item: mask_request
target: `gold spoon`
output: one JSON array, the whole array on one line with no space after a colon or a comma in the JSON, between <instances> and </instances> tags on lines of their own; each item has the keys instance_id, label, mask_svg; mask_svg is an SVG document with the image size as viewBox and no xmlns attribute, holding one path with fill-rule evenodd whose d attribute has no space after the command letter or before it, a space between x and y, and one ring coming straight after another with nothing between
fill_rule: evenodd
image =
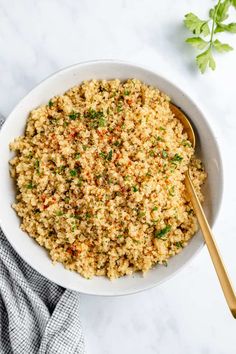
<instances>
[{"instance_id":1,"label":"gold spoon","mask_svg":"<svg viewBox=\"0 0 236 354\"><path fill-rule=\"evenodd\" d=\"M225 297L231 312L234 318L236 318L236 298L231 282L227 273L220 255L216 244L210 227L207 220L198 197L194 188L188 169L186 173L185 182L186 188L189 194L191 202L193 207L201 229L213 263ZM170 103L170 107L172 112L176 118L180 120L188 136L188 139L191 143L194 149L195 147L195 140L196 142L194 131L188 119L184 113L172 103Z\"/></svg>"}]
</instances>

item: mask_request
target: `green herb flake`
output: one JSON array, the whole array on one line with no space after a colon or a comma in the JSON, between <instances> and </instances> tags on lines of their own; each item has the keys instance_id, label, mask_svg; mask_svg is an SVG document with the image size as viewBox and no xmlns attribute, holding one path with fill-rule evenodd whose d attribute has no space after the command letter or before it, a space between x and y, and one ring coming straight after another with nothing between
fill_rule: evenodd
<instances>
[{"instance_id":1,"label":"green herb flake","mask_svg":"<svg viewBox=\"0 0 236 354\"><path fill-rule=\"evenodd\" d=\"M175 186L172 186L169 191L169 195L172 196L176 195L175 194Z\"/></svg>"},{"instance_id":2,"label":"green herb flake","mask_svg":"<svg viewBox=\"0 0 236 354\"><path fill-rule=\"evenodd\" d=\"M184 146L191 147L191 146L190 142L186 140L182 140L181 144Z\"/></svg>"},{"instance_id":3,"label":"green herb flake","mask_svg":"<svg viewBox=\"0 0 236 354\"><path fill-rule=\"evenodd\" d=\"M126 96L130 95L130 91L126 90L124 92L124 96Z\"/></svg>"},{"instance_id":4,"label":"green herb flake","mask_svg":"<svg viewBox=\"0 0 236 354\"><path fill-rule=\"evenodd\" d=\"M119 146L122 144L118 141L116 141L115 140L114 145L118 147Z\"/></svg>"},{"instance_id":5,"label":"green herb flake","mask_svg":"<svg viewBox=\"0 0 236 354\"><path fill-rule=\"evenodd\" d=\"M157 211L158 209L158 207L155 207L151 210L153 211Z\"/></svg>"},{"instance_id":6,"label":"green herb flake","mask_svg":"<svg viewBox=\"0 0 236 354\"><path fill-rule=\"evenodd\" d=\"M132 187L133 191L133 192L137 192L138 190L139 189L135 186Z\"/></svg>"},{"instance_id":7,"label":"green herb flake","mask_svg":"<svg viewBox=\"0 0 236 354\"><path fill-rule=\"evenodd\" d=\"M182 242L178 241L179 242L175 242L174 245L178 248L183 248L183 246Z\"/></svg>"},{"instance_id":8,"label":"green herb flake","mask_svg":"<svg viewBox=\"0 0 236 354\"><path fill-rule=\"evenodd\" d=\"M159 239L162 239L169 231L170 233L171 227L171 226L167 224L164 228L160 230L155 232L155 237Z\"/></svg>"},{"instance_id":9,"label":"green herb flake","mask_svg":"<svg viewBox=\"0 0 236 354\"><path fill-rule=\"evenodd\" d=\"M166 150L162 150L162 156L164 159L168 157L168 154Z\"/></svg>"},{"instance_id":10,"label":"green herb flake","mask_svg":"<svg viewBox=\"0 0 236 354\"><path fill-rule=\"evenodd\" d=\"M161 126L160 125L159 130L163 131L167 130L163 127Z\"/></svg>"},{"instance_id":11,"label":"green herb flake","mask_svg":"<svg viewBox=\"0 0 236 354\"><path fill-rule=\"evenodd\" d=\"M183 159L183 157L178 154L175 154L173 158L170 160L173 162L181 162Z\"/></svg>"},{"instance_id":12,"label":"green herb flake","mask_svg":"<svg viewBox=\"0 0 236 354\"><path fill-rule=\"evenodd\" d=\"M122 111L123 110L123 106L121 101L119 101L117 107L117 111L118 113Z\"/></svg>"},{"instance_id":13,"label":"green herb flake","mask_svg":"<svg viewBox=\"0 0 236 354\"><path fill-rule=\"evenodd\" d=\"M40 160L36 160L35 163L35 168L38 175L40 173L39 168L39 164L40 166L39 161Z\"/></svg>"},{"instance_id":14,"label":"green herb flake","mask_svg":"<svg viewBox=\"0 0 236 354\"><path fill-rule=\"evenodd\" d=\"M163 260L162 262L162 266L163 264L166 268L168 266L168 262L165 260Z\"/></svg>"},{"instance_id":15,"label":"green herb flake","mask_svg":"<svg viewBox=\"0 0 236 354\"><path fill-rule=\"evenodd\" d=\"M65 214L61 211L57 211L56 214L56 216L61 216Z\"/></svg>"},{"instance_id":16,"label":"green herb flake","mask_svg":"<svg viewBox=\"0 0 236 354\"><path fill-rule=\"evenodd\" d=\"M107 156L107 160L110 161L112 160L113 151L111 150L110 150Z\"/></svg>"},{"instance_id":17,"label":"green herb flake","mask_svg":"<svg viewBox=\"0 0 236 354\"><path fill-rule=\"evenodd\" d=\"M164 139L162 137L158 136L157 135L156 140L160 142L164 142Z\"/></svg>"},{"instance_id":18,"label":"green herb flake","mask_svg":"<svg viewBox=\"0 0 236 354\"><path fill-rule=\"evenodd\" d=\"M111 149L108 154L104 153L105 152L100 152L99 155L101 157L105 160L110 161L112 160L113 152Z\"/></svg>"},{"instance_id":19,"label":"green herb flake","mask_svg":"<svg viewBox=\"0 0 236 354\"><path fill-rule=\"evenodd\" d=\"M75 120L80 117L80 113L78 112L72 111L69 115L70 120Z\"/></svg>"},{"instance_id":20,"label":"green herb flake","mask_svg":"<svg viewBox=\"0 0 236 354\"><path fill-rule=\"evenodd\" d=\"M26 189L33 189L34 187L34 186L31 181L26 187L28 188Z\"/></svg>"},{"instance_id":21,"label":"green herb flake","mask_svg":"<svg viewBox=\"0 0 236 354\"><path fill-rule=\"evenodd\" d=\"M85 217L87 219L91 218L92 215L90 213L86 212Z\"/></svg>"},{"instance_id":22,"label":"green herb flake","mask_svg":"<svg viewBox=\"0 0 236 354\"><path fill-rule=\"evenodd\" d=\"M73 169L74 170L70 170L70 175L73 177L77 176L77 170Z\"/></svg>"},{"instance_id":23,"label":"green herb flake","mask_svg":"<svg viewBox=\"0 0 236 354\"><path fill-rule=\"evenodd\" d=\"M52 100L49 100L48 105L49 108L52 108L53 104Z\"/></svg>"},{"instance_id":24,"label":"green herb flake","mask_svg":"<svg viewBox=\"0 0 236 354\"><path fill-rule=\"evenodd\" d=\"M82 145L83 150L86 151L88 148L88 146L84 145Z\"/></svg>"},{"instance_id":25,"label":"green herb flake","mask_svg":"<svg viewBox=\"0 0 236 354\"><path fill-rule=\"evenodd\" d=\"M78 152L75 156L76 159L78 160L81 156L80 152L79 154Z\"/></svg>"},{"instance_id":26,"label":"green herb flake","mask_svg":"<svg viewBox=\"0 0 236 354\"><path fill-rule=\"evenodd\" d=\"M153 157L155 156L155 153L152 149L149 153L150 156Z\"/></svg>"}]
</instances>

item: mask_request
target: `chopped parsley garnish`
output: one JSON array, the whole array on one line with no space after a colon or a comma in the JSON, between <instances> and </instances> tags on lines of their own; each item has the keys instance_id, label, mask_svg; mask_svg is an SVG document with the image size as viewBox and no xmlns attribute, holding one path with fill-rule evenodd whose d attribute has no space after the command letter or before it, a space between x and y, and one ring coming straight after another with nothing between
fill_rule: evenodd
<instances>
[{"instance_id":1,"label":"chopped parsley garnish","mask_svg":"<svg viewBox=\"0 0 236 354\"><path fill-rule=\"evenodd\" d=\"M77 185L80 187L82 186L83 179L81 178L83 177L79 177Z\"/></svg>"},{"instance_id":2,"label":"chopped parsley garnish","mask_svg":"<svg viewBox=\"0 0 236 354\"><path fill-rule=\"evenodd\" d=\"M118 147L119 146L122 144L118 141L117 141L113 143L115 144L114 145Z\"/></svg>"},{"instance_id":3,"label":"chopped parsley garnish","mask_svg":"<svg viewBox=\"0 0 236 354\"><path fill-rule=\"evenodd\" d=\"M76 159L79 159L81 157L80 153L77 153L75 156Z\"/></svg>"},{"instance_id":4,"label":"chopped parsley garnish","mask_svg":"<svg viewBox=\"0 0 236 354\"><path fill-rule=\"evenodd\" d=\"M97 123L98 125L98 127L102 127L106 126L106 119L105 121L104 117L100 117L102 118L99 118Z\"/></svg>"},{"instance_id":5,"label":"chopped parsley garnish","mask_svg":"<svg viewBox=\"0 0 236 354\"><path fill-rule=\"evenodd\" d=\"M73 233L76 229L76 225L74 224L71 229L71 230Z\"/></svg>"},{"instance_id":6,"label":"chopped parsley garnish","mask_svg":"<svg viewBox=\"0 0 236 354\"><path fill-rule=\"evenodd\" d=\"M77 170L73 169L74 170L70 170L70 175L73 177L77 176Z\"/></svg>"},{"instance_id":7,"label":"chopped parsley garnish","mask_svg":"<svg viewBox=\"0 0 236 354\"><path fill-rule=\"evenodd\" d=\"M168 157L168 153L164 150L162 152L162 156L163 158L167 158Z\"/></svg>"},{"instance_id":8,"label":"chopped parsley garnish","mask_svg":"<svg viewBox=\"0 0 236 354\"><path fill-rule=\"evenodd\" d=\"M26 187L28 188L26 189L30 189L34 188L34 186L31 181Z\"/></svg>"},{"instance_id":9,"label":"chopped parsley garnish","mask_svg":"<svg viewBox=\"0 0 236 354\"><path fill-rule=\"evenodd\" d=\"M175 186L172 186L169 191L169 195L172 196L176 195L175 194Z\"/></svg>"},{"instance_id":10,"label":"chopped parsley garnish","mask_svg":"<svg viewBox=\"0 0 236 354\"><path fill-rule=\"evenodd\" d=\"M94 109L90 108L86 114L85 113L84 117L89 119L92 120L91 124L90 124L93 128L97 129L98 127L102 127L106 126L106 121L104 117L104 115L102 111L95 111Z\"/></svg>"},{"instance_id":11,"label":"chopped parsley garnish","mask_svg":"<svg viewBox=\"0 0 236 354\"><path fill-rule=\"evenodd\" d=\"M156 140L159 141L164 142L164 139L162 137L158 136L157 135Z\"/></svg>"},{"instance_id":12,"label":"chopped parsley garnish","mask_svg":"<svg viewBox=\"0 0 236 354\"><path fill-rule=\"evenodd\" d=\"M57 211L56 214L56 216L61 216L65 214L61 211Z\"/></svg>"},{"instance_id":13,"label":"chopped parsley garnish","mask_svg":"<svg viewBox=\"0 0 236 354\"><path fill-rule=\"evenodd\" d=\"M82 147L85 152L88 148L88 146L84 145Z\"/></svg>"},{"instance_id":14,"label":"chopped parsley garnish","mask_svg":"<svg viewBox=\"0 0 236 354\"><path fill-rule=\"evenodd\" d=\"M124 96L128 96L130 93L130 91L126 90L124 92Z\"/></svg>"},{"instance_id":15,"label":"chopped parsley garnish","mask_svg":"<svg viewBox=\"0 0 236 354\"><path fill-rule=\"evenodd\" d=\"M39 160L36 160L35 163L35 167L38 175L39 173Z\"/></svg>"},{"instance_id":16,"label":"chopped parsley garnish","mask_svg":"<svg viewBox=\"0 0 236 354\"><path fill-rule=\"evenodd\" d=\"M85 118L94 119L103 117L103 112L101 111L96 111L93 109L91 107L85 115Z\"/></svg>"},{"instance_id":17,"label":"chopped parsley garnish","mask_svg":"<svg viewBox=\"0 0 236 354\"><path fill-rule=\"evenodd\" d=\"M48 103L49 108L51 108L53 105L53 103L50 99Z\"/></svg>"},{"instance_id":18,"label":"chopped parsley garnish","mask_svg":"<svg viewBox=\"0 0 236 354\"><path fill-rule=\"evenodd\" d=\"M158 209L158 207L155 207L151 210L153 211L157 211Z\"/></svg>"},{"instance_id":19,"label":"chopped parsley garnish","mask_svg":"<svg viewBox=\"0 0 236 354\"><path fill-rule=\"evenodd\" d=\"M78 112L73 111L69 114L69 118L72 120L75 120L80 117L80 113Z\"/></svg>"},{"instance_id":20,"label":"chopped parsley garnish","mask_svg":"<svg viewBox=\"0 0 236 354\"><path fill-rule=\"evenodd\" d=\"M101 158L102 157L104 160L111 161L112 160L113 152L111 149L108 154L107 154L103 152L102 152L99 154Z\"/></svg>"},{"instance_id":21,"label":"chopped parsley garnish","mask_svg":"<svg viewBox=\"0 0 236 354\"><path fill-rule=\"evenodd\" d=\"M183 159L183 157L178 154L175 154L173 158L170 160L173 162L181 162Z\"/></svg>"},{"instance_id":22,"label":"chopped parsley garnish","mask_svg":"<svg viewBox=\"0 0 236 354\"><path fill-rule=\"evenodd\" d=\"M189 141L185 140L184 140L180 143L184 146L191 147L191 145Z\"/></svg>"},{"instance_id":23,"label":"chopped parsley garnish","mask_svg":"<svg viewBox=\"0 0 236 354\"><path fill-rule=\"evenodd\" d=\"M139 189L135 186L132 187L133 191L133 192L137 192L138 190Z\"/></svg>"},{"instance_id":24,"label":"chopped parsley garnish","mask_svg":"<svg viewBox=\"0 0 236 354\"><path fill-rule=\"evenodd\" d=\"M155 232L155 237L159 239L161 239L171 230L171 226L170 225L166 225L163 229L160 230Z\"/></svg>"},{"instance_id":25,"label":"chopped parsley garnish","mask_svg":"<svg viewBox=\"0 0 236 354\"><path fill-rule=\"evenodd\" d=\"M182 242L178 241L179 242L175 242L174 245L178 248L183 248L183 246Z\"/></svg>"},{"instance_id":26,"label":"chopped parsley garnish","mask_svg":"<svg viewBox=\"0 0 236 354\"><path fill-rule=\"evenodd\" d=\"M162 263L166 268L168 265L167 261L165 260L163 260Z\"/></svg>"},{"instance_id":27,"label":"chopped parsley garnish","mask_svg":"<svg viewBox=\"0 0 236 354\"><path fill-rule=\"evenodd\" d=\"M159 130L163 131L167 130L163 127L161 126L160 125Z\"/></svg>"},{"instance_id":28,"label":"chopped parsley garnish","mask_svg":"<svg viewBox=\"0 0 236 354\"><path fill-rule=\"evenodd\" d=\"M155 156L155 153L152 149L149 153L150 156L153 157Z\"/></svg>"},{"instance_id":29,"label":"chopped parsley garnish","mask_svg":"<svg viewBox=\"0 0 236 354\"><path fill-rule=\"evenodd\" d=\"M86 219L91 218L92 215L89 213L87 211L85 215Z\"/></svg>"},{"instance_id":30,"label":"chopped parsley garnish","mask_svg":"<svg viewBox=\"0 0 236 354\"><path fill-rule=\"evenodd\" d=\"M123 109L122 103L123 102L119 101L117 107L117 111L118 113L122 111Z\"/></svg>"}]
</instances>

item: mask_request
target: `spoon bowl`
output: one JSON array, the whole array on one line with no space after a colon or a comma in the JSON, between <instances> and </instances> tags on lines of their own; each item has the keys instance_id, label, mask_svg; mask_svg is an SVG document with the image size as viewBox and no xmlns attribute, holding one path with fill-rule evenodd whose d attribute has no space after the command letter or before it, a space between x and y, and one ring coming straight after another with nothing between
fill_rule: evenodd
<instances>
[{"instance_id":1,"label":"spoon bowl","mask_svg":"<svg viewBox=\"0 0 236 354\"><path fill-rule=\"evenodd\" d=\"M236 297L230 280L217 247L215 240L208 222L196 192L190 176L189 169L186 173L185 180L186 189L190 197L191 202L197 218L209 252L214 266L219 280L226 300L228 304L230 310L234 318L236 318ZM196 146L196 141L194 131L190 122L186 115L176 106L172 103L170 103L170 107L172 112L175 116L182 124L188 136L188 139L191 143L194 149Z\"/></svg>"}]
</instances>

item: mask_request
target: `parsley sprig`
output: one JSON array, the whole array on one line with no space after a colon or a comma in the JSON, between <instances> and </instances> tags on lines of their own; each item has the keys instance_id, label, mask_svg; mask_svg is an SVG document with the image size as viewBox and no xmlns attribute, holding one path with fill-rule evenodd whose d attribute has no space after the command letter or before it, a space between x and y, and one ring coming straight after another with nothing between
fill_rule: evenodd
<instances>
[{"instance_id":1,"label":"parsley sprig","mask_svg":"<svg viewBox=\"0 0 236 354\"><path fill-rule=\"evenodd\" d=\"M220 32L236 33L236 22L226 23L225 22L229 17L228 13L230 8L233 7L236 9L236 0L218 0L218 1L215 7L210 9L209 14L209 20L203 20L193 13L189 13L185 15L184 23L187 29L188 29L196 36L185 39L187 43L200 50L204 50L203 52L196 56L196 61L199 69L203 74L209 66L213 71L217 67L213 55L214 51L221 53L226 52L233 50L233 49L229 44L223 43L219 40L215 38L215 35Z\"/></svg>"}]
</instances>

